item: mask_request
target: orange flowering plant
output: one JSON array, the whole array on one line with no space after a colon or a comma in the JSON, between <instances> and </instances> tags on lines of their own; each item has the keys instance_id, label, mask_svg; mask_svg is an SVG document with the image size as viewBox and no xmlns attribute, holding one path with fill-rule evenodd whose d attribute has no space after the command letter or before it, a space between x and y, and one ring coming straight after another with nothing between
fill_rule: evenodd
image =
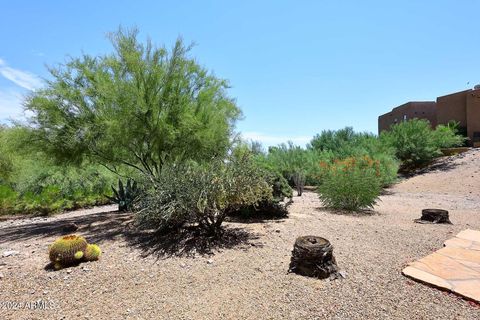
<instances>
[{"instance_id":1,"label":"orange flowering plant","mask_svg":"<svg viewBox=\"0 0 480 320\"><path fill-rule=\"evenodd\" d=\"M322 183L318 189L320 198L327 207L352 211L356 211L364 209L373 208L379 196L382 186L382 179L381 164L379 160L375 160L368 156L358 156L356 157L349 157L342 160L336 160L332 163L322 162L319 165L322 178Z\"/></svg>"}]
</instances>

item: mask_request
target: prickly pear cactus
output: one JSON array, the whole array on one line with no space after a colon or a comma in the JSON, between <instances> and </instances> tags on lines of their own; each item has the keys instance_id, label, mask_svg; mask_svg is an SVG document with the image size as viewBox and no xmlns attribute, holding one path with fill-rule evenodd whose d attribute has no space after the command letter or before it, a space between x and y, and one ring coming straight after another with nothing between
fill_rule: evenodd
<instances>
[{"instance_id":1,"label":"prickly pear cactus","mask_svg":"<svg viewBox=\"0 0 480 320\"><path fill-rule=\"evenodd\" d=\"M50 246L49 255L50 261L54 264L54 268L58 270L59 269L81 262L82 258L84 257L87 246L87 242L83 237L75 235L69 235L58 239Z\"/></svg>"},{"instance_id":2,"label":"prickly pear cactus","mask_svg":"<svg viewBox=\"0 0 480 320\"><path fill-rule=\"evenodd\" d=\"M88 244L86 250L85 249L84 259L87 261L94 261L98 260L101 254L101 250L99 246L95 244Z\"/></svg>"}]
</instances>

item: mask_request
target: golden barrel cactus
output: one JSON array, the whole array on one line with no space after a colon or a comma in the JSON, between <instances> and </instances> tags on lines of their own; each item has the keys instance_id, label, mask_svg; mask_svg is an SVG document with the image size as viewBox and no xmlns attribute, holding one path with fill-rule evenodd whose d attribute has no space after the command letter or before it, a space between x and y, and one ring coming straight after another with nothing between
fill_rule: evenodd
<instances>
[{"instance_id":1,"label":"golden barrel cactus","mask_svg":"<svg viewBox=\"0 0 480 320\"><path fill-rule=\"evenodd\" d=\"M99 246L95 244L88 244L85 251L84 258L87 261L94 261L98 260L101 254L101 250Z\"/></svg>"},{"instance_id":2,"label":"golden barrel cactus","mask_svg":"<svg viewBox=\"0 0 480 320\"><path fill-rule=\"evenodd\" d=\"M50 260L54 265L55 269L60 269L64 267L76 264L82 261L84 257L87 246L87 241L83 237L75 235L70 235L59 238L50 246L49 255Z\"/></svg>"}]
</instances>

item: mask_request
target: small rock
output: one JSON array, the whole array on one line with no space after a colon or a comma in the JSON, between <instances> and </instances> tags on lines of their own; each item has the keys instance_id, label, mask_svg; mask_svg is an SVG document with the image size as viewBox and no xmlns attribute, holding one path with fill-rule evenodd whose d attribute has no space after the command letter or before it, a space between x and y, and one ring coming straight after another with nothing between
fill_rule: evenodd
<instances>
[{"instance_id":1,"label":"small rock","mask_svg":"<svg viewBox=\"0 0 480 320\"><path fill-rule=\"evenodd\" d=\"M188 266L186 264L182 262L180 265L181 268L185 268Z\"/></svg>"},{"instance_id":2,"label":"small rock","mask_svg":"<svg viewBox=\"0 0 480 320\"><path fill-rule=\"evenodd\" d=\"M342 278L346 278L347 276L347 272L343 270L338 272L339 274Z\"/></svg>"},{"instance_id":3,"label":"small rock","mask_svg":"<svg viewBox=\"0 0 480 320\"><path fill-rule=\"evenodd\" d=\"M212 259L208 259L207 262L207 264L213 264L214 261Z\"/></svg>"},{"instance_id":4,"label":"small rock","mask_svg":"<svg viewBox=\"0 0 480 320\"><path fill-rule=\"evenodd\" d=\"M44 296L46 293L47 295L49 291L45 290L43 292Z\"/></svg>"},{"instance_id":5,"label":"small rock","mask_svg":"<svg viewBox=\"0 0 480 320\"><path fill-rule=\"evenodd\" d=\"M280 233L281 231L278 229L275 230L276 233Z\"/></svg>"},{"instance_id":6,"label":"small rock","mask_svg":"<svg viewBox=\"0 0 480 320\"><path fill-rule=\"evenodd\" d=\"M31 295L35 294L35 290L34 289L30 291L30 294L33 294Z\"/></svg>"},{"instance_id":7,"label":"small rock","mask_svg":"<svg viewBox=\"0 0 480 320\"><path fill-rule=\"evenodd\" d=\"M19 251L12 250L8 250L3 252L3 257L14 256L20 253L19 252Z\"/></svg>"},{"instance_id":8,"label":"small rock","mask_svg":"<svg viewBox=\"0 0 480 320\"><path fill-rule=\"evenodd\" d=\"M1 272L0 274L0 279L3 279L4 277L4 276Z\"/></svg>"},{"instance_id":9,"label":"small rock","mask_svg":"<svg viewBox=\"0 0 480 320\"><path fill-rule=\"evenodd\" d=\"M82 270L85 272L91 271L92 270L84 266L83 268L82 266Z\"/></svg>"},{"instance_id":10,"label":"small rock","mask_svg":"<svg viewBox=\"0 0 480 320\"><path fill-rule=\"evenodd\" d=\"M69 274L73 271L70 269L69 268L66 272L68 273L66 274Z\"/></svg>"},{"instance_id":11,"label":"small rock","mask_svg":"<svg viewBox=\"0 0 480 320\"><path fill-rule=\"evenodd\" d=\"M32 245L30 244L25 244L24 247L30 247Z\"/></svg>"}]
</instances>

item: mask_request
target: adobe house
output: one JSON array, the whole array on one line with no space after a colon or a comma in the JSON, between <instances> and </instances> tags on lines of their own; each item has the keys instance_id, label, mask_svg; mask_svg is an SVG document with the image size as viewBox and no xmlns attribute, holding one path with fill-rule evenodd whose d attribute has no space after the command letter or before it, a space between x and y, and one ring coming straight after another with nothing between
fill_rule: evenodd
<instances>
[{"instance_id":1,"label":"adobe house","mask_svg":"<svg viewBox=\"0 0 480 320\"><path fill-rule=\"evenodd\" d=\"M465 134L469 138L468 145L480 146L480 85L476 85L475 88L438 97L435 101L413 102L409 102L393 109L391 111L378 117L378 133L389 129L391 125L414 118L425 119L431 123L432 127L436 127L439 124L445 124L453 120L459 122L459 131Z\"/></svg>"}]
</instances>

